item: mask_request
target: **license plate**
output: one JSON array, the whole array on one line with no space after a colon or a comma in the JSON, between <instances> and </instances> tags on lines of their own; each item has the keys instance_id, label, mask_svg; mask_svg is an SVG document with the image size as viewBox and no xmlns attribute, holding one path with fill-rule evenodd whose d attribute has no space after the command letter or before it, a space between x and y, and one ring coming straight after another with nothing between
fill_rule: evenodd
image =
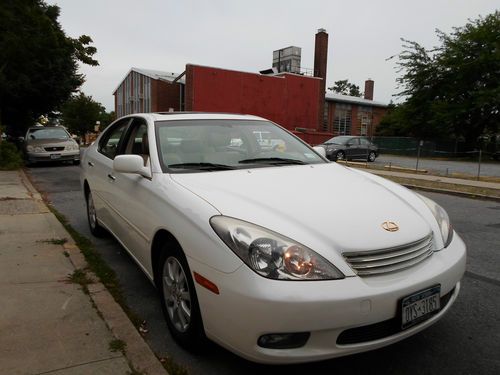
<instances>
[{"instance_id":1,"label":"license plate","mask_svg":"<svg viewBox=\"0 0 500 375\"><path fill-rule=\"evenodd\" d=\"M440 285L437 285L425 290L413 294L402 299L401 303L402 319L402 329L408 328L418 323L427 319L435 313L435 312L440 310Z\"/></svg>"},{"instance_id":2,"label":"license plate","mask_svg":"<svg viewBox=\"0 0 500 375\"><path fill-rule=\"evenodd\" d=\"M51 154L50 157L52 159L58 159L62 156L59 154Z\"/></svg>"}]
</instances>

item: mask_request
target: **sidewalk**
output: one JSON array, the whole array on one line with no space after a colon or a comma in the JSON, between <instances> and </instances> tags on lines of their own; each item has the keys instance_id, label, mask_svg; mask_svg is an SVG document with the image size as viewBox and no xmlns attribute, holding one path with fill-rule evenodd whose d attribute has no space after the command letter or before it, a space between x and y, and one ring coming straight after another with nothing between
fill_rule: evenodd
<instances>
[{"instance_id":1,"label":"sidewalk","mask_svg":"<svg viewBox=\"0 0 500 375\"><path fill-rule=\"evenodd\" d=\"M357 163L349 162L347 166L361 169L366 171L394 181L405 186L412 188L417 188L423 190L460 195L470 197L480 198L496 200L500 200L500 183L471 180L438 176L434 175L420 174L404 172L382 170L366 168L364 163Z\"/></svg>"},{"instance_id":2,"label":"sidewalk","mask_svg":"<svg viewBox=\"0 0 500 375\"><path fill-rule=\"evenodd\" d=\"M49 210L21 171L0 172L0 374L137 374L132 367L149 374L166 373L152 353L142 347L147 347L123 312L99 282L89 285L89 294L85 294L81 286L70 281L69 277L77 269L86 268L85 260L62 225ZM153 364L137 366L127 352L134 349ZM112 342L116 351L109 349Z\"/></svg>"}]
</instances>

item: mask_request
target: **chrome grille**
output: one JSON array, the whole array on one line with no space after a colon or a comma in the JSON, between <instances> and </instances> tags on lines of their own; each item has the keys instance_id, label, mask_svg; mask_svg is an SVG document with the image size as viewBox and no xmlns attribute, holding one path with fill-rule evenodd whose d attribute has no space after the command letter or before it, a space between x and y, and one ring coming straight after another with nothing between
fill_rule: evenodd
<instances>
[{"instance_id":1,"label":"chrome grille","mask_svg":"<svg viewBox=\"0 0 500 375\"><path fill-rule=\"evenodd\" d=\"M432 245L433 238L432 233L422 239L408 244L395 247L370 251L360 252L347 252L342 254L353 270L360 276L367 276L383 274L397 271L411 267L421 262L433 254Z\"/></svg>"}]
</instances>

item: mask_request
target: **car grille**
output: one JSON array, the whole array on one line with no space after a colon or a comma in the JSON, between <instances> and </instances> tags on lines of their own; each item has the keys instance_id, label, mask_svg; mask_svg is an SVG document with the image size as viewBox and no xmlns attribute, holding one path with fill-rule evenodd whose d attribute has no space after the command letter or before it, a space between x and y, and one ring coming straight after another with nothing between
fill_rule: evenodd
<instances>
[{"instance_id":1,"label":"car grille","mask_svg":"<svg viewBox=\"0 0 500 375\"><path fill-rule=\"evenodd\" d=\"M422 239L405 245L389 248L363 252L347 252L342 254L356 274L360 276L367 276L378 275L397 271L411 267L423 261L433 254L432 245L433 238L432 233Z\"/></svg>"},{"instance_id":2,"label":"car grille","mask_svg":"<svg viewBox=\"0 0 500 375\"><path fill-rule=\"evenodd\" d=\"M45 147L43 148L47 151L60 151L64 150L65 147L63 145L62 147L58 146L59 147Z\"/></svg>"},{"instance_id":3,"label":"car grille","mask_svg":"<svg viewBox=\"0 0 500 375\"><path fill-rule=\"evenodd\" d=\"M403 331L402 326L402 320L399 314L394 318L370 325L348 329L344 331L337 337L337 345L344 345L355 344L373 341L385 338L396 334ZM440 310L434 312L429 318L438 313L448 304L456 288L453 288L450 292L440 298Z\"/></svg>"}]
</instances>

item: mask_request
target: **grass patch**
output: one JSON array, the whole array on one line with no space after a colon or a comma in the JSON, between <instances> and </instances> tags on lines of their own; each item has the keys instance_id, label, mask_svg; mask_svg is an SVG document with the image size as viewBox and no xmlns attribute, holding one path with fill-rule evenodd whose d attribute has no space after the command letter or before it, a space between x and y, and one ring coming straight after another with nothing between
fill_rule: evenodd
<instances>
[{"instance_id":1,"label":"grass patch","mask_svg":"<svg viewBox=\"0 0 500 375\"><path fill-rule=\"evenodd\" d=\"M170 375L187 375L189 374L188 370L184 366L180 365L174 361L171 357L165 357L160 359L160 361L164 367Z\"/></svg>"},{"instance_id":2,"label":"grass patch","mask_svg":"<svg viewBox=\"0 0 500 375\"><path fill-rule=\"evenodd\" d=\"M56 245L63 245L69 241L65 238L58 239L56 238L51 238L53 239L43 240L42 240L38 242L48 243Z\"/></svg>"},{"instance_id":3,"label":"grass patch","mask_svg":"<svg viewBox=\"0 0 500 375\"><path fill-rule=\"evenodd\" d=\"M5 141L0 141L0 170L16 170L23 166L23 161L21 153L17 149L15 145L9 142Z\"/></svg>"},{"instance_id":4,"label":"grass patch","mask_svg":"<svg viewBox=\"0 0 500 375\"><path fill-rule=\"evenodd\" d=\"M114 339L110 341L109 345L109 349L113 352L120 352L124 353L126 347L126 343L122 340L118 339Z\"/></svg>"},{"instance_id":5,"label":"grass patch","mask_svg":"<svg viewBox=\"0 0 500 375\"><path fill-rule=\"evenodd\" d=\"M68 280L73 283L78 284L82 287L82 289L85 294L89 294L88 287L88 285L93 283L93 282L88 276L84 270L80 269L75 269L75 270L72 274L68 275Z\"/></svg>"},{"instance_id":6,"label":"grass patch","mask_svg":"<svg viewBox=\"0 0 500 375\"><path fill-rule=\"evenodd\" d=\"M100 255L95 249L91 241L86 237L77 232L69 223L65 216L58 212L52 205L47 205L51 211L61 223L71 236L86 259L89 269L97 276L100 281L107 289L116 301L122 308L136 328L140 327L143 320L126 305L125 298L115 272L107 265Z\"/></svg>"}]
</instances>

